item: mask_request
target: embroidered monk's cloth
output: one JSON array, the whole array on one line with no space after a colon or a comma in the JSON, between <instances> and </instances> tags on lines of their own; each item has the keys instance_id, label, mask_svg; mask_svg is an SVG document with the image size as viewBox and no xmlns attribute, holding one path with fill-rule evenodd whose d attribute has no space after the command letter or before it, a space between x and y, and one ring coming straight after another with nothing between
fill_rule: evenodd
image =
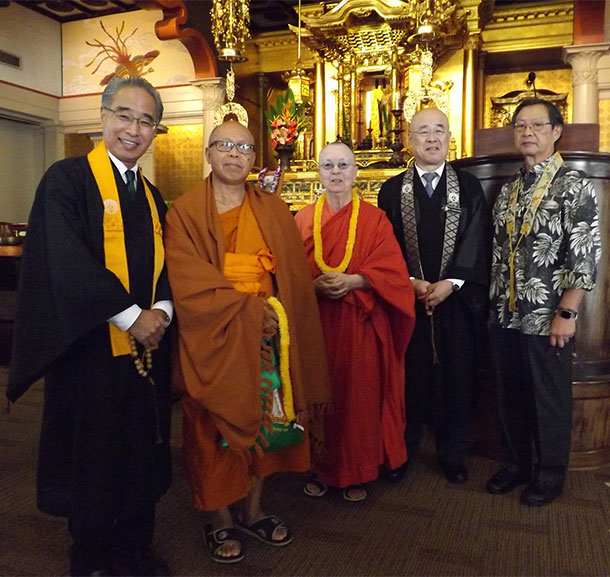
<instances>
[{"instance_id":1,"label":"embroidered monk's cloth","mask_svg":"<svg viewBox=\"0 0 610 577\"><path fill-rule=\"evenodd\" d=\"M311 426L331 401L321 325L302 243L289 210L280 198L246 184L247 199L242 207L219 216L216 208L211 181L209 177L191 191L175 201L167 215L166 258L179 326L178 357L174 365L174 386L182 395L184 431L183 449L186 473L198 509L213 510L231 504L245 496L255 480L279 471L307 471L310 467L310 447L308 441L284 450L260 456L249 451L261 429L261 349L264 297L274 293L286 310L291 336L290 363L295 409L300 421ZM260 289L250 288L250 293L237 290L224 274L242 276L248 269L247 256L253 256L268 268L260 278L247 280L232 278L233 282L259 282ZM229 444L228 448L221 445L222 438Z\"/></svg>"},{"instance_id":2,"label":"embroidered monk's cloth","mask_svg":"<svg viewBox=\"0 0 610 577\"><path fill-rule=\"evenodd\" d=\"M341 487L368 482L377 478L380 464L395 469L407 460L405 441L404 355L414 326L414 294L405 263L389 222L383 212L361 200L353 255L345 273L362 274L369 280L372 289L351 291L341 299L335 300L322 297L318 299L326 344L333 396L333 412L324 418L325 452L315 463L319 477L329 485ZM336 267L343 260L348 234L352 202L336 212L325 202L321 230L324 262L329 266ZM303 237L312 277L316 278L321 272L315 262L313 230L314 204L301 209L295 218Z\"/></svg>"}]
</instances>

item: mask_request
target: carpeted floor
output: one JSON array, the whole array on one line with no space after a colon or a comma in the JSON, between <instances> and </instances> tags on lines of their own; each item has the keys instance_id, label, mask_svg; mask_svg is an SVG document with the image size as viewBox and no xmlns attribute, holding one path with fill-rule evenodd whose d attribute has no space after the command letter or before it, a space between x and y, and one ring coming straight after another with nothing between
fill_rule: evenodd
<instances>
[{"instance_id":1,"label":"carpeted floor","mask_svg":"<svg viewBox=\"0 0 610 577\"><path fill-rule=\"evenodd\" d=\"M331 491L321 500L304 496L301 476L277 476L268 482L264 502L267 511L278 515L292 527L295 541L286 548L271 548L252 538L245 538L246 560L235 566L219 566L210 560L203 549L200 532L202 517L194 508L183 476L179 448L174 448L174 483L158 507L155 549L170 564L174 575L285 576L599 576L610 575L610 469L591 472L571 472L563 496L549 508L529 509L519 504L519 491L501 497L485 493L484 481L495 471L497 463L474 455L469 461L470 482L459 487L448 484L439 474L431 440L428 436L421 455L402 482L395 484L380 480L370 486L367 501L347 504L338 492ZM65 521L38 513L35 503L35 476L37 441L41 414L42 386L38 385L0 417L0 575L62 575L68 573L67 550L69 543ZM0 394L3 399L7 367L0 367ZM176 439L180 430L180 410L176 405L174 423Z\"/></svg>"}]
</instances>

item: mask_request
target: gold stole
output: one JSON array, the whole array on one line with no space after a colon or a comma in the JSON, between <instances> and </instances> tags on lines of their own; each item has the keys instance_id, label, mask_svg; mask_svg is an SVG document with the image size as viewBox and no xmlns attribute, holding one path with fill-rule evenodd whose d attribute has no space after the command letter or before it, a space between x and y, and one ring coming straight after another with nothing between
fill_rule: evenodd
<instances>
[{"instance_id":1,"label":"gold stole","mask_svg":"<svg viewBox=\"0 0 610 577\"><path fill-rule=\"evenodd\" d=\"M106 268L115 274L127 291L129 291L129 274L125 244L123 221L117 187L111 161L108 155L104 141L88 154L88 161L100 193L104 207L103 225L104 241L105 264ZM164 261L163 234L155 201L146 181L142 179L152 219L154 243L154 269L151 306L154 301L156 284L161 273ZM129 340L129 332L121 330L109 322L110 337L113 356L129 355L131 351Z\"/></svg>"},{"instance_id":2,"label":"gold stole","mask_svg":"<svg viewBox=\"0 0 610 577\"><path fill-rule=\"evenodd\" d=\"M510 251L509 266L510 281L509 292L509 310L512 311L516 310L516 290L515 267L514 263L518 247L523 239L528 235L531 230L535 217L537 211L542 200L546 194L557 172L564 162L560 154L557 151L550 159L543 172L534 190L528 207L522 221L519 238L513 247L513 235L515 231L516 216L519 190L523 179L515 179L509 199L506 225L506 229L509 240Z\"/></svg>"}]
</instances>

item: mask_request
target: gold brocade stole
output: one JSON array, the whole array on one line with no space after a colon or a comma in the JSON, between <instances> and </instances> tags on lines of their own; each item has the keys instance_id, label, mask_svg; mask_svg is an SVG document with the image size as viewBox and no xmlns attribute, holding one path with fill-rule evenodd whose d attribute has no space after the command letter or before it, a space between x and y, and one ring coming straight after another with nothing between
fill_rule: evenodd
<instances>
[{"instance_id":1,"label":"gold brocade stole","mask_svg":"<svg viewBox=\"0 0 610 577\"><path fill-rule=\"evenodd\" d=\"M530 232L538 209L552 182L557 172L563 164L563 159L557 151L550 159L543 172L534 190L521 224L519 237L513 247L513 235L515 231L519 189L522 185L523 179L519 178L514 181L509 199L506 226L510 249L509 266L510 283L509 288L509 311L516 311L516 283L514 262L518 248L521 242Z\"/></svg>"},{"instance_id":2,"label":"gold brocade stole","mask_svg":"<svg viewBox=\"0 0 610 577\"><path fill-rule=\"evenodd\" d=\"M125 289L129 292L129 274L125 244L124 229L119 196L111 161L103 141L88 154L87 158L100 193L104 207L103 224L105 263L106 268L115 274ZM151 306L154 301L156 284L162 270L164 261L163 233L155 201L145 179L142 178L153 224L154 250L154 268ZM121 330L109 322L110 337L113 356L129 355L131 351L128 332Z\"/></svg>"}]
</instances>

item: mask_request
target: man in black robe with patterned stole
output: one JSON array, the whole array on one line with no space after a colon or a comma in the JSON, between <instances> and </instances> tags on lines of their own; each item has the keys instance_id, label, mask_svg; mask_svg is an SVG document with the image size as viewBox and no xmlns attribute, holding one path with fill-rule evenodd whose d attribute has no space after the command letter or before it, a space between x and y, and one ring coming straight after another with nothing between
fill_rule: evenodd
<instances>
[{"instance_id":1,"label":"man in black robe with patterned stole","mask_svg":"<svg viewBox=\"0 0 610 577\"><path fill-rule=\"evenodd\" d=\"M446 161L450 137L447 115L437 109L430 108L416 112L410 124L409 139L415 160L414 166L384 183L379 193L378 204L387 214L403 252L416 294L416 325L406 356L406 404L407 426L406 435L408 458L411 462L419 449L424 424L431 424L435 432L436 450L440 465L447 480L453 483L464 483L468 478L465 460L468 443L468 428L476 368L477 348L487 315L491 234L488 208L478 179L466 172L456 172ZM390 479L401 479L405 468L388 473Z\"/></svg>"},{"instance_id":2,"label":"man in black robe with patterned stole","mask_svg":"<svg viewBox=\"0 0 610 577\"><path fill-rule=\"evenodd\" d=\"M73 544L70 551L71 575L166 575L169 569L148 550L153 536L156 501L165 493L171 481L169 367L165 331L174 313L164 261L162 230L166 208L158 191L141 176L137 164L152 142L164 108L156 90L142 78L113 79L102 95L101 119L104 139L88 156L61 160L50 167L39 185L29 219L20 278L7 397L15 402L35 380L45 376L45 394L38 463L37 491L39 508L45 513L67 517Z\"/></svg>"}]
</instances>

